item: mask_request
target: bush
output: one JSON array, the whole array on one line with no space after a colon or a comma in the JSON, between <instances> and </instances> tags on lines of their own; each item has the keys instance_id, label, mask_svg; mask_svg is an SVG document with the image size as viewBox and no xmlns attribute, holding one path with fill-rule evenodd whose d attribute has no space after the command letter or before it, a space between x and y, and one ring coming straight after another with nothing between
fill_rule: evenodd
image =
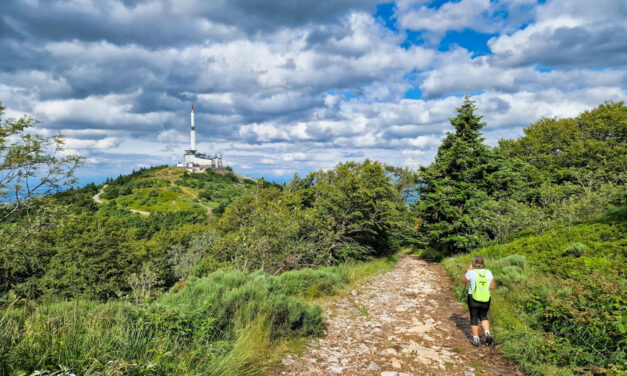
<instances>
[{"instance_id":1,"label":"bush","mask_svg":"<svg viewBox=\"0 0 627 376\"><path fill-rule=\"evenodd\" d=\"M348 278L337 273L337 269L329 268L323 268L319 269L305 269L287 272L280 275L279 280L284 286L286 290L290 295L307 297L308 298L314 298L326 295L333 295L338 287L343 284L348 282Z\"/></svg>"},{"instance_id":2,"label":"bush","mask_svg":"<svg viewBox=\"0 0 627 376\"><path fill-rule=\"evenodd\" d=\"M443 252L431 247L427 247L427 248L418 252L418 255L422 258L426 259L427 260L438 262L442 260L445 256Z\"/></svg>"},{"instance_id":3,"label":"bush","mask_svg":"<svg viewBox=\"0 0 627 376\"><path fill-rule=\"evenodd\" d=\"M217 207L213 209L212 208L212 213L216 214L217 215L222 215L225 211L228 205L229 204L225 201L221 201Z\"/></svg>"},{"instance_id":4,"label":"bush","mask_svg":"<svg viewBox=\"0 0 627 376\"><path fill-rule=\"evenodd\" d=\"M239 182L239 178L231 171L230 171L223 175L232 181L233 182L237 183Z\"/></svg>"},{"instance_id":5,"label":"bush","mask_svg":"<svg viewBox=\"0 0 627 376\"><path fill-rule=\"evenodd\" d=\"M205 200L211 200L211 195L208 191L204 190L198 193L198 197Z\"/></svg>"},{"instance_id":6,"label":"bush","mask_svg":"<svg viewBox=\"0 0 627 376\"><path fill-rule=\"evenodd\" d=\"M569 245L564 249L563 254L566 256L571 256L578 257L582 256L585 251L587 248L585 245L579 242L574 242Z\"/></svg>"}]
</instances>

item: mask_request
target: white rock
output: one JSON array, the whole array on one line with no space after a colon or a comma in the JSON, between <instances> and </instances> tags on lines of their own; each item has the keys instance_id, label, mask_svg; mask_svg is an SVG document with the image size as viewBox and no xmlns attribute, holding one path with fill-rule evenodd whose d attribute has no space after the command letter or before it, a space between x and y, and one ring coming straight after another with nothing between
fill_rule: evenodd
<instances>
[{"instance_id":1,"label":"white rock","mask_svg":"<svg viewBox=\"0 0 627 376\"><path fill-rule=\"evenodd\" d=\"M290 359L282 359L282 361L283 365L288 366L289 366L294 363L294 360Z\"/></svg>"},{"instance_id":2,"label":"white rock","mask_svg":"<svg viewBox=\"0 0 627 376\"><path fill-rule=\"evenodd\" d=\"M381 376L398 376L398 373L393 371L386 371L381 373Z\"/></svg>"},{"instance_id":3,"label":"white rock","mask_svg":"<svg viewBox=\"0 0 627 376\"><path fill-rule=\"evenodd\" d=\"M368 366L367 370L376 371L380 370L380 366L374 362L370 362L369 366Z\"/></svg>"},{"instance_id":4,"label":"white rock","mask_svg":"<svg viewBox=\"0 0 627 376\"><path fill-rule=\"evenodd\" d=\"M347 367L343 367L338 365L334 365L327 368L327 370L331 372L337 373L341 373Z\"/></svg>"},{"instance_id":5,"label":"white rock","mask_svg":"<svg viewBox=\"0 0 627 376\"><path fill-rule=\"evenodd\" d=\"M384 350L384 354L392 355L395 356L399 354L397 352L396 349L392 348L388 348Z\"/></svg>"},{"instance_id":6,"label":"white rock","mask_svg":"<svg viewBox=\"0 0 627 376\"><path fill-rule=\"evenodd\" d=\"M391 362L393 368L398 369L402 368L402 365L400 359L394 358L393 358Z\"/></svg>"}]
</instances>

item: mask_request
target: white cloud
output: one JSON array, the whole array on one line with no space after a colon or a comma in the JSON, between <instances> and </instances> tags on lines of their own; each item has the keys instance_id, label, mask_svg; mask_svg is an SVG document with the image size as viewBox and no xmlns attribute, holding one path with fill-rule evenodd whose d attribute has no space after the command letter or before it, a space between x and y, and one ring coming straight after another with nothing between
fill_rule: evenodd
<instances>
[{"instance_id":1,"label":"white cloud","mask_svg":"<svg viewBox=\"0 0 627 376\"><path fill-rule=\"evenodd\" d=\"M36 131L44 135L61 132L69 138L68 148L84 155L108 172L142 163L172 163L181 159L183 150L188 147L189 105L195 103L198 148L207 153L222 152L227 162L256 176L282 175L335 166L338 161L371 158L397 165L414 166L430 163L444 134L451 129L448 118L454 116L464 93L471 93L488 125L484 130L488 143L495 144L498 138L519 136L522 128L544 116L573 116L608 99L625 99L627 87L624 2L552 0L538 6L535 0L460 0L431 9L424 0L396 0L397 33L372 16L374 9L371 1L305 2L291 12L278 12L285 2L268 0L258 12L249 12L252 1L212 2L147 0L131 6L116 0L101 2L81 0L74 11L42 2L20 13L15 7L0 3L0 9L12 17L0 39L5 53L0 64L0 98L12 117L28 112L43 122ZM498 33L488 44L494 54L482 56L452 44L445 52L433 45L450 30ZM403 45L407 29L419 31L427 41L421 46ZM404 99L406 91L420 88L422 99ZM48 30L60 18L68 25ZM30 13L48 22L33 22Z\"/></svg>"},{"instance_id":2,"label":"white cloud","mask_svg":"<svg viewBox=\"0 0 627 376\"><path fill-rule=\"evenodd\" d=\"M127 127L130 125L148 126L162 123L168 120L172 119L172 114L164 111L160 112L146 113L131 113L132 107L131 100L134 95L122 94L113 94L102 96L90 96L84 99L67 99L43 101L34 105L34 115L47 122L82 122L111 125L117 125L123 127Z\"/></svg>"},{"instance_id":3,"label":"white cloud","mask_svg":"<svg viewBox=\"0 0 627 376\"><path fill-rule=\"evenodd\" d=\"M627 6L623 1L607 0L585 0L581 1L555 0L537 7L535 21L521 30L517 30L509 34L500 35L491 39L488 44L500 64L513 65L523 65L540 64L548 66L569 67L603 67L627 64L627 26L625 22L627 15Z\"/></svg>"},{"instance_id":4,"label":"white cloud","mask_svg":"<svg viewBox=\"0 0 627 376\"><path fill-rule=\"evenodd\" d=\"M462 30L470 26L476 25L480 16L485 12L489 10L490 4L490 0L463 0L453 3L445 3L437 9L431 8L424 5L415 10L407 10L400 6L397 15L400 25L404 28L414 30L426 30L441 35L450 30Z\"/></svg>"},{"instance_id":5,"label":"white cloud","mask_svg":"<svg viewBox=\"0 0 627 376\"><path fill-rule=\"evenodd\" d=\"M287 153L282 155L282 160L285 161L303 161L308 159L308 157L305 153L299 152L296 152L292 153Z\"/></svg>"},{"instance_id":6,"label":"white cloud","mask_svg":"<svg viewBox=\"0 0 627 376\"><path fill-rule=\"evenodd\" d=\"M95 140L78 139L70 138L65 137L65 147L68 149L87 149L91 150L96 149L109 149L115 147L119 145L121 141L117 138L113 137L106 137L101 139Z\"/></svg>"}]
</instances>

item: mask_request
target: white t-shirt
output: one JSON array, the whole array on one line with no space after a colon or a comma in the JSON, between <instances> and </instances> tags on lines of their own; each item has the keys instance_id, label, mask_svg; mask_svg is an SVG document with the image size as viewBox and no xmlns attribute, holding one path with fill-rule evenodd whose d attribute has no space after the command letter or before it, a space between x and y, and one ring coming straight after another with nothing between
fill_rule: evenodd
<instances>
[{"instance_id":1,"label":"white t-shirt","mask_svg":"<svg viewBox=\"0 0 627 376\"><path fill-rule=\"evenodd\" d=\"M465 277L469 280L469 285L468 294L472 294L472 292L474 289L476 280L478 279L479 275L477 274L478 272L482 274L484 269L472 269L474 270L469 270L465 273ZM486 269L486 271L485 275L488 280L489 284L491 284L493 279L493 275L489 269Z\"/></svg>"}]
</instances>

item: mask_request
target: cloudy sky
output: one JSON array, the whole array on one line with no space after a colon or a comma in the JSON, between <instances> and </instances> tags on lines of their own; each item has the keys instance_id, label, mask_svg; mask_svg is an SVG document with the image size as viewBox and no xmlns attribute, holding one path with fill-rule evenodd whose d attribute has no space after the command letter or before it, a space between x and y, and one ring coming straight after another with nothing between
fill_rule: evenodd
<instances>
[{"instance_id":1,"label":"cloudy sky","mask_svg":"<svg viewBox=\"0 0 627 376\"><path fill-rule=\"evenodd\" d=\"M401 0L383 3L369 0L4 0L0 2L0 99L11 118L27 114L43 122L37 130L44 134L62 133L66 137L68 151L85 156L87 163L79 172L84 179L99 179L149 165L176 163L189 144L189 110L192 102L196 110L197 144L200 151L223 154L226 163L241 173L282 181L297 173L334 166L338 161L375 159L396 165L413 167L430 163L464 94L469 93L486 121L485 136L488 143L521 135L522 128L545 116L569 117L609 100L624 100L627 96L627 2L618 0L475 0L447 1Z\"/></svg>"}]
</instances>

